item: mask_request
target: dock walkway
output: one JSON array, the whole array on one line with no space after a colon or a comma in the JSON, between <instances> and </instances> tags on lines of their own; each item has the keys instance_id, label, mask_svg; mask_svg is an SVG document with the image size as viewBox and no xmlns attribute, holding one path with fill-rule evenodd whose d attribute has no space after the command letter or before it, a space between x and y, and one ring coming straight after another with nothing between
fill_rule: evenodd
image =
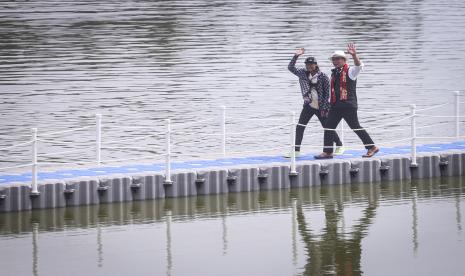
<instances>
[{"instance_id":1,"label":"dock walkway","mask_svg":"<svg viewBox=\"0 0 465 276\"><path fill-rule=\"evenodd\" d=\"M39 172L38 194L31 193L31 173L0 175L0 212L5 212L45 208L51 208L170 197L179 197L223 193L327 185L401 180L415 178L427 178L443 176L455 176L465 174L465 141L447 143L428 144L417 146L417 161L412 165L410 154L410 146L383 148L374 158L360 158L366 150L351 150L340 156L327 160L314 160L312 153L297 158L296 167L297 174L291 174L289 160L281 156L256 156L237 158L225 158L186 162L171 162L172 173L170 181L166 181L164 173L165 166L163 163L97 167L82 169L59 170L51 172Z\"/></svg>"}]
</instances>

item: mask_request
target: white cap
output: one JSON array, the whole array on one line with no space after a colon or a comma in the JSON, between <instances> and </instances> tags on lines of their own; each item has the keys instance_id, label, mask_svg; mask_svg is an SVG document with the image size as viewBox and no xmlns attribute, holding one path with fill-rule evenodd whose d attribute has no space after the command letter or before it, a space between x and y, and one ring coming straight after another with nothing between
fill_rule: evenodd
<instances>
[{"instance_id":1,"label":"white cap","mask_svg":"<svg viewBox=\"0 0 465 276\"><path fill-rule=\"evenodd\" d=\"M347 57L344 51L340 50L335 50L337 51L334 51L330 58L330 60L335 57L342 57L346 59L347 59Z\"/></svg>"}]
</instances>

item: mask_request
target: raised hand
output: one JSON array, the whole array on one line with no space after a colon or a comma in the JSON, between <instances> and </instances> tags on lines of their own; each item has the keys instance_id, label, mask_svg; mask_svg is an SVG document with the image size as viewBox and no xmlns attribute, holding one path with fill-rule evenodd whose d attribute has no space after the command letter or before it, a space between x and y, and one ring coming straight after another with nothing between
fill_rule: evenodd
<instances>
[{"instance_id":1,"label":"raised hand","mask_svg":"<svg viewBox=\"0 0 465 276\"><path fill-rule=\"evenodd\" d=\"M361 64L360 58L358 57L355 45L354 43L349 43L348 46L347 51L352 57L356 66L360 66Z\"/></svg>"},{"instance_id":2,"label":"raised hand","mask_svg":"<svg viewBox=\"0 0 465 276\"><path fill-rule=\"evenodd\" d=\"M297 50L295 54L296 55L300 56L300 55L304 54L305 50L304 48L301 48Z\"/></svg>"},{"instance_id":3,"label":"raised hand","mask_svg":"<svg viewBox=\"0 0 465 276\"><path fill-rule=\"evenodd\" d=\"M351 55L353 56L357 54L355 44L353 43L349 43L348 45L347 52Z\"/></svg>"}]
</instances>

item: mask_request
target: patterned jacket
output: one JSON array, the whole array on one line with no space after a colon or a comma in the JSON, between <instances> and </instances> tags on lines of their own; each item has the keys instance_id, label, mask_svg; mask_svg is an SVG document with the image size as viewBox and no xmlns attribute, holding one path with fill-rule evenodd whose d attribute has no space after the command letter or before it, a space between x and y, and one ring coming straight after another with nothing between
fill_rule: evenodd
<instances>
[{"instance_id":1,"label":"patterned jacket","mask_svg":"<svg viewBox=\"0 0 465 276\"><path fill-rule=\"evenodd\" d=\"M318 94L318 101L320 112L323 117L327 117L330 108L330 104L329 100L330 96L330 84L328 76L321 71L316 85L316 89ZM310 104L310 84L309 73L306 69L302 68L296 68L295 65L297 60L299 56L295 54L288 66L288 70L298 77L301 89L302 96L305 102L309 101L308 104Z\"/></svg>"}]
</instances>

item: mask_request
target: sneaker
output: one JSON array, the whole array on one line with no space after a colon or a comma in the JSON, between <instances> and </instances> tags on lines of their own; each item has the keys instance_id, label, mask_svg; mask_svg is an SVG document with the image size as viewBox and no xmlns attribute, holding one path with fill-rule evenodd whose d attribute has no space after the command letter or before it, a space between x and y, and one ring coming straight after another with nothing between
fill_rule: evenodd
<instances>
[{"instance_id":1,"label":"sneaker","mask_svg":"<svg viewBox=\"0 0 465 276\"><path fill-rule=\"evenodd\" d=\"M291 156L292 152L290 152L283 155L285 156L283 157L287 158L291 158ZM295 158L296 158L300 157L301 153L300 155L300 151L295 151Z\"/></svg>"},{"instance_id":2,"label":"sneaker","mask_svg":"<svg viewBox=\"0 0 465 276\"><path fill-rule=\"evenodd\" d=\"M328 153L324 152L319 155L315 155L314 158L317 159L331 159L333 158L333 154L332 153Z\"/></svg>"},{"instance_id":3,"label":"sneaker","mask_svg":"<svg viewBox=\"0 0 465 276\"><path fill-rule=\"evenodd\" d=\"M334 154L335 155L343 155L345 151L345 148L342 146L337 146L335 151Z\"/></svg>"}]
</instances>

